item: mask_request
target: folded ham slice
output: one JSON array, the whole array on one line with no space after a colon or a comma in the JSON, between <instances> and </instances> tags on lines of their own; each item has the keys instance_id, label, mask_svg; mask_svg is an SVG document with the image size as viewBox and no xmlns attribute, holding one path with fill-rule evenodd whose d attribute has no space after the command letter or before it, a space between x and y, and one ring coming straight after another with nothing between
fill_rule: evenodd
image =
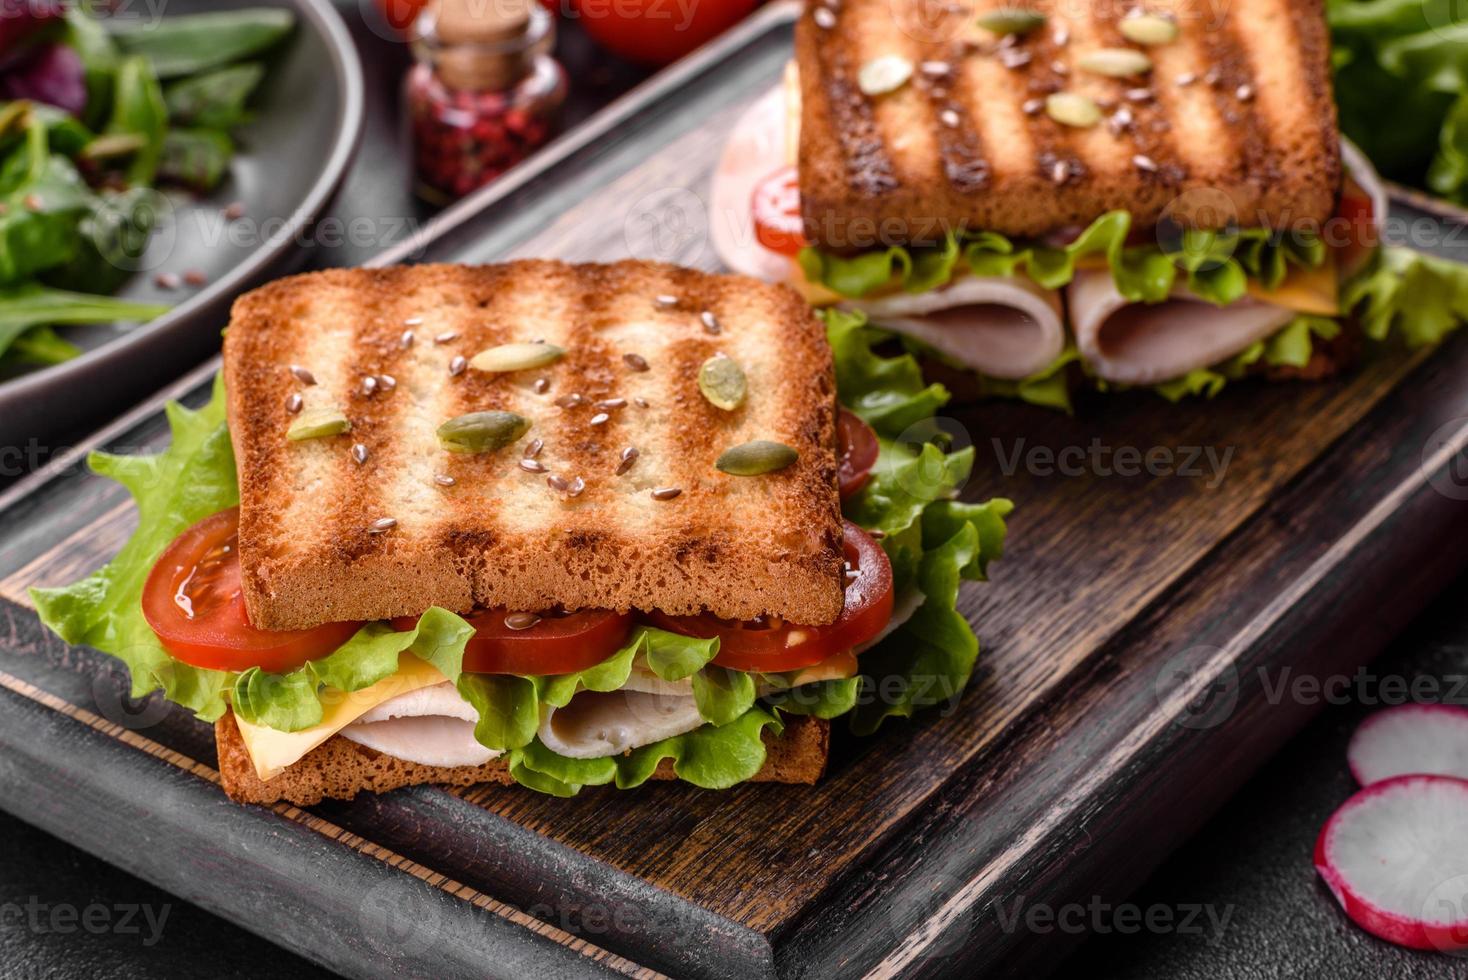
<instances>
[{"instance_id":1,"label":"folded ham slice","mask_svg":"<svg viewBox=\"0 0 1468 980\"><path fill-rule=\"evenodd\" d=\"M1286 326L1296 314L1290 309L1252 299L1242 299L1224 307L1214 306L1179 287L1170 299L1156 304L1135 303L1120 295L1109 270L1080 270L1067 290L1071 321L1079 351L1092 373L1109 382L1132 385L1150 385L1174 379L1195 369L1216 365Z\"/></svg>"},{"instance_id":2,"label":"folded ham slice","mask_svg":"<svg viewBox=\"0 0 1468 980\"><path fill-rule=\"evenodd\" d=\"M1024 276L988 277L962 275L943 287L920 293L902 293L845 304L865 312L873 324L907 335L964 366L986 376L1017 381L1045 369L1063 352L1065 341L1062 309L1057 292L1043 288Z\"/></svg>"}]
</instances>

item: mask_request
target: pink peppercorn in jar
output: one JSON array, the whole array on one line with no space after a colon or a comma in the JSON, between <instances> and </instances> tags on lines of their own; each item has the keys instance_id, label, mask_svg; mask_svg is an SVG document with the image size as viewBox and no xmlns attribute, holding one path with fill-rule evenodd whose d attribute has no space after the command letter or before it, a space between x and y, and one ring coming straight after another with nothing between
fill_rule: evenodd
<instances>
[{"instance_id":1,"label":"pink peppercorn in jar","mask_svg":"<svg viewBox=\"0 0 1468 980\"><path fill-rule=\"evenodd\" d=\"M446 203L488 183L546 142L553 135L567 88L566 73L549 52L554 42L554 18L535 0L441 0L420 14L413 49L417 61L405 79L405 102L411 134L416 193L434 203Z\"/></svg>"}]
</instances>

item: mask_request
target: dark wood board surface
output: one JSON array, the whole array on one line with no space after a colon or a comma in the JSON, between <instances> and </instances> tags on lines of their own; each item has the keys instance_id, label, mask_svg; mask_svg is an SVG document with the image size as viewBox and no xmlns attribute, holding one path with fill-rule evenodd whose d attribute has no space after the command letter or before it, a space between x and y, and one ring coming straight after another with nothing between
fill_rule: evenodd
<instances>
[{"instance_id":1,"label":"dark wood board surface","mask_svg":"<svg viewBox=\"0 0 1468 980\"><path fill-rule=\"evenodd\" d=\"M327 928L361 912L360 885L329 897L311 882L323 874L354 882L365 853L390 866L406 859L423 871L372 882L373 893L410 903L461 882L492 915L467 918L418 951L417 970L446 976L498 943L524 957L480 960L480 972L512 974L529 962L554 970L568 949L579 966L702 976L1032 972L1063 955L1066 937L1012 928L1013 905L1121 897L1313 713L1313 705L1277 696L1281 674L1340 674L1362 663L1468 559L1460 545L1468 513L1450 468L1468 440L1468 344L1457 340L1430 358L1381 357L1339 381L1317 385L1235 385L1214 401L1173 406L1144 393L1096 400L1075 417L1000 402L952 410L955 434L975 444L979 462L964 497L1016 499L1010 550L989 584L965 588L960 602L985 644L973 685L956 711L891 725L869 740L838 740L829 777L813 789L750 785L715 794L676 785L555 800L512 788L449 792L427 788L302 811L229 808L209 783L212 751L205 728L161 706L133 706L120 696L121 669L45 635L25 606L24 587L69 581L107 559L133 521L122 488L63 465L0 498L0 698L30 706L0 713L0 746L27 740L28 783L4 770L5 806L239 921L273 940L351 973L373 973L364 928ZM717 267L698 219L722 136L742 106L776 82L788 52L789 8L770 8L704 59L682 65L561 144L541 165L450 210L432 237L389 259L476 261L521 254L607 259L630 254ZM129 827L139 800L169 799L178 842L233 855L232 877L282 894L279 906L200 893L166 851L124 854L126 841L78 816L67 792L112 805ZM1006 463L1016 451L1093 447L1170 451L1174 467L1201 450L1200 475L1063 475ZM104 441L129 451L158 446L163 426L152 409L105 433ZM315 848L290 877L280 846L307 831L332 841L339 830L360 836L361 846ZM207 370L176 387L199 398ZM1229 463L1215 482L1205 451ZM319 929L298 925L324 902ZM47 765L67 775L42 790Z\"/></svg>"}]
</instances>

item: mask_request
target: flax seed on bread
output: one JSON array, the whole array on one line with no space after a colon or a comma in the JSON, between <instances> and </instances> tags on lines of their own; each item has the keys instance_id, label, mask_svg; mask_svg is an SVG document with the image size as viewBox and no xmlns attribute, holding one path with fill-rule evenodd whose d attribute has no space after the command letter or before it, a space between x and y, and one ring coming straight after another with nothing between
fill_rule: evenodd
<instances>
[{"instance_id":1,"label":"flax seed on bread","mask_svg":"<svg viewBox=\"0 0 1468 980\"><path fill-rule=\"evenodd\" d=\"M226 713L214 725L222 788L235 802L269 804L284 800L299 806L313 805L326 798L351 800L359 792L381 793L409 785L431 784L466 786L483 783L513 784L505 763L497 758L482 766L434 767L393 758L336 735L267 782L257 775L232 713ZM829 723L815 718L790 715L780 736L765 732L766 763L752 781L813 785L823 775L828 755ZM664 760L651 778L659 780L676 779L671 762Z\"/></svg>"},{"instance_id":2,"label":"flax seed on bread","mask_svg":"<svg viewBox=\"0 0 1468 980\"><path fill-rule=\"evenodd\" d=\"M268 630L417 614L435 604L463 613L477 607L654 609L746 619L768 614L814 625L833 622L843 604L840 510L835 485L833 366L823 327L794 290L741 277L717 276L650 262L589 265L525 261L482 267L436 265L318 272L280 280L238 299L225 338L224 367L241 494L239 545L245 599L252 622ZM434 434L440 423L467 412L511 410L531 420L530 432L509 448L475 455L446 452ZM546 367L503 375L461 369L454 362L497 344L540 339L566 348L565 357ZM729 476L713 467L722 450L757 438L785 442L800 453L794 466L762 477ZM748 378L748 396L734 412L718 409L701 396L696 379L701 362L719 352L739 360ZM291 442L286 438L297 393L306 409L337 408L352 422L349 434ZM530 441L541 440L537 473L519 465ZM586 484L578 496L547 486L553 476ZM628 445L639 450L632 468L616 474ZM670 500L652 495L664 487L682 491Z\"/></svg>"},{"instance_id":3,"label":"flax seed on bread","mask_svg":"<svg viewBox=\"0 0 1468 980\"><path fill-rule=\"evenodd\" d=\"M1143 5L1118 0L1023 3L1048 15L1044 26L1004 43L977 23L981 13L1016 6L1009 0L940 5L914 0L844 0L838 5L809 4L795 31L802 104L798 156L803 215L809 240L829 250L854 250L909 241L929 241L958 226L1026 237L1083 225L1111 209L1129 210L1138 227L1149 227L1165 214L1199 226L1283 227L1328 219L1341 181L1340 147L1329 72L1330 45L1321 0L1250 0L1200 7L1185 0L1156 0ZM1086 71L1079 63L1089 52L1118 47L1144 51L1154 68L1143 75L1116 79ZM915 66L910 82L887 94L865 95L857 81L862 65L881 55L897 55ZM1144 47L1125 38L1120 20L1141 11L1172 15L1180 33L1173 42ZM1047 115L1045 98L1059 92L1080 94L1096 101L1105 118L1090 127L1066 126Z\"/></svg>"}]
</instances>

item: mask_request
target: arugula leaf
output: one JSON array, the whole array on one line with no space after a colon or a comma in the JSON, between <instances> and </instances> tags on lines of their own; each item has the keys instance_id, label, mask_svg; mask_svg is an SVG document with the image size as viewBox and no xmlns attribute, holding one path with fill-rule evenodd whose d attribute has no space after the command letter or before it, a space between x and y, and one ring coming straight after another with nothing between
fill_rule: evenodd
<instances>
[{"instance_id":1,"label":"arugula leaf","mask_svg":"<svg viewBox=\"0 0 1468 980\"><path fill-rule=\"evenodd\" d=\"M91 208L78 222L78 245L72 256L63 264L46 271L41 278L49 285L94 294L109 293L121 286L140 267L142 257L147 250L158 214L166 206L157 190L139 186L120 191L105 191L93 200ZM91 296L94 301L102 297Z\"/></svg>"},{"instance_id":2,"label":"arugula leaf","mask_svg":"<svg viewBox=\"0 0 1468 980\"><path fill-rule=\"evenodd\" d=\"M266 70L262 64L252 62L229 66L174 82L166 88L165 97L170 120L177 125L227 130L248 120L245 104L264 76Z\"/></svg>"},{"instance_id":3,"label":"arugula leaf","mask_svg":"<svg viewBox=\"0 0 1468 980\"><path fill-rule=\"evenodd\" d=\"M105 132L109 134L132 134L142 137L143 145L132 156L125 173L128 183L137 186L150 185L154 180L162 155L167 122L167 111L160 86L152 64L147 57L133 56L122 59L117 68L112 112Z\"/></svg>"},{"instance_id":4,"label":"arugula leaf","mask_svg":"<svg viewBox=\"0 0 1468 980\"><path fill-rule=\"evenodd\" d=\"M237 10L169 16L156 23L141 26L109 21L106 25L116 45L125 53L148 57L160 78L169 79L204 72L259 53L273 46L293 30L296 18L290 10L277 8L250 8Z\"/></svg>"},{"instance_id":5,"label":"arugula leaf","mask_svg":"<svg viewBox=\"0 0 1468 980\"><path fill-rule=\"evenodd\" d=\"M37 116L28 121L24 145L7 159L0 173L0 281L0 285L9 285L28 279L36 273L67 261L78 247L77 218L89 208L92 195L68 158L50 152L47 128Z\"/></svg>"},{"instance_id":6,"label":"arugula leaf","mask_svg":"<svg viewBox=\"0 0 1468 980\"><path fill-rule=\"evenodd\" d=\"M8 348L0 352L0 366L7 361L40 365L58 364L77 356L81 353L81 349L62 338L49 327L44 326L30 329L15 339Z\"/></svg>"},{"instance_id":7,"label":"arugula leaf","mask_svg":"<svg viewBox=\"0 0 1468 980\"><path fill-rule=\"evenodd\" d=\"M202 129L170 129L164 137L158 172L160 179L183 185L199 191L213 190L224 178L234 151L233 142L227 133L218 130Z\"/></svg>"},{"instance_id":8,"label":"arugula leaf","mask_svg":"<svg viewBox=\"0 0 1468 980\"><path fill-rule=\"evenodd\" d=\"M0 288L0 354L4 352L30 330L41 325L104 323L123 321L147 321L168 311L169 307L151 304L142 304L113 298L53 289L32 283ZM45 346L31 346L30 351L58 351L59 338L49 343L42 337L37 342Z\"/></svg>"}]
</instances>

